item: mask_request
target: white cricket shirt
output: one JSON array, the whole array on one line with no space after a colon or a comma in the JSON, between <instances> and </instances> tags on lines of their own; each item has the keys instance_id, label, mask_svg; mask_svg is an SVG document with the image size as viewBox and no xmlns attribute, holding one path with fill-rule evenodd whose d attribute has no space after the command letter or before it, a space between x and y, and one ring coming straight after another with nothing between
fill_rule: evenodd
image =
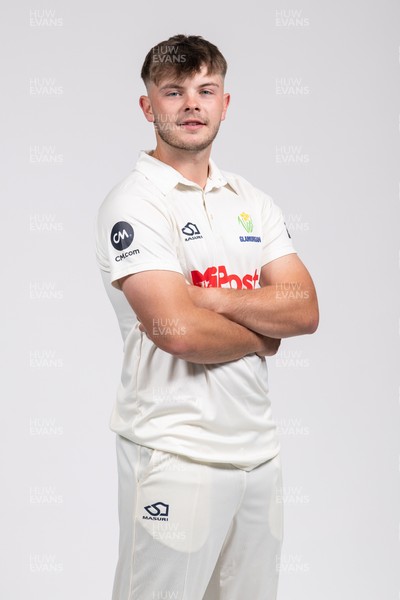
<instances>
[{"instance_id":1,"label":"white cricket shirt","mask_svg":"<svg viewBox=\"0 0 400 600\"><path fill-rule=\"evenodd\" d=\"M118 318L124 343L124 354L121 379L110 420L111 430L139 444L168 452L182 454L200 461L232 464L249 470L279 453L279 443L271 414L266 360L254 354L223 364L203 365L187 362L160 349L140 330L137 318L119 287L118 279L129 274L150 270L170 270L183 274L187 282L195 285L247 289L258 288L262 266L275 259L294 252L281 212L269 196L254 187L241 176L222 171L210 160L209 177L204 189L146 152L142 152L132 173L110 191L99 210L96 235L96 254L105 286ZM180 335L178 322L155 323L161 332L166 327Z\"/></svg>"}]
</instances>

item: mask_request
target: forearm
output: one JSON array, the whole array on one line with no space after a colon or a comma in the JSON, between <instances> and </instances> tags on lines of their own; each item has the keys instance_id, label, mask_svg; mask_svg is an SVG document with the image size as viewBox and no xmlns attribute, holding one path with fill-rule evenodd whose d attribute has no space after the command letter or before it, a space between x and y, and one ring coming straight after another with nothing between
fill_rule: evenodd
<instances>
[{"instance_id":1,"label":"forearm","mask_svg":"<svg viewBox=\"0 0 400 600\"><path fill-rule=\"evenodd\" d=\"M263 335L275 338L284 338L314 332L318 321L318 306L315 290L313 284L305 285L296 283L270 285L254 290L240 290L221 288L200 289L192 294L192 298L198 305L203 306L243 326Z\"/></svg>"},{"instance_id":2,"label":"forearm","mask_svg":"<svg viewBox=\"0 0 400 600\"><path fill-rule=\"evenodd\" d=\"M162 350L188 361L205 364L226 362L238 359L249 354L254 353L264 356L275 354L279 346L279 342L261 335L209 309L197 306L190 297L187 284L180 273L161 271L140 272L120 279L120 286L140 322L139 329L143 332Z\"/></svg>"},{"instance_id":3,"label":"forearm","mask_svg":"<svg viewBox=\"0 0 400 600\"><path fill-rule=\"evenodd\" d=\"M270 340L270 346L264 337L225 317L207 309L194 307L190 312L182 314L178 317L173 319L162 318L154 320L152 330L146 330L148 337L160 348L178 357L193 363L208 364L224 363L235 360L252 353L260 353L264 355L275 354L277 347L274 340Z\"/></svg>"}]
</instances>

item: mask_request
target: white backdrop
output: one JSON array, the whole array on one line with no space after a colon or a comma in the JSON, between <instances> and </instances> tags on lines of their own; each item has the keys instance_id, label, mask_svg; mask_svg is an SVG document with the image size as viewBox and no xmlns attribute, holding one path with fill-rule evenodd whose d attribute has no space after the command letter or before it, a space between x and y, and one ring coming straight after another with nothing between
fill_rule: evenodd
<instances>
[{"instance_id":1,"label":"white backdrop","mask_svg":"<svg viewBox=\"0 0 400 600\"><path fill-rule=\"evenodd\" d=\"M281 436L284 475L285 531L279 598L283 600L399 600L399 567L399 82L400 6L392 0L282 3L250 0L235 7L231 2L204 0L200 3L57 1L36 4L23 0L2 9L2 195L3 293L1 461L2 465L0 597L7 600L109 600L117 557L117 482L114 435L108 428L122 357L122 345L116 320L101 283L94 256L94 225L97 209L107 192L133 168L140 150L153 147L153 132L138 108L137 97L144 91L138 74L145 55L152 45L176 33L199 34L217 44L229 62L226 86L233 99L212 154L220 168L240 173L272 196L284 212L297 250L314 277L320 299L321 321L317 334L285 341L278 356L269 361L273 408Z\"/></svg>"}]
</instances>

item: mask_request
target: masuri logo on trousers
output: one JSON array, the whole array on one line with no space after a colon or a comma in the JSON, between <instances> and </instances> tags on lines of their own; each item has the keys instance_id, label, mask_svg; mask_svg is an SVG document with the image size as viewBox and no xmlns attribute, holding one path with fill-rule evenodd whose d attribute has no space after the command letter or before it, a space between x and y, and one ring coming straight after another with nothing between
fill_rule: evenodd
<instances>
[{"instance_id":1,"label":"masuri logo on trousers","mask_svg":"<svg viewBox=\"0 0 400 600\"><path fill-rule=\"evenodd\" d=\"M141 518L145 519L164 521L168 521L169 505L163 502L158 502L145 506L144 508L150 516L145 515Z\"/></svg>"}]
</instances>

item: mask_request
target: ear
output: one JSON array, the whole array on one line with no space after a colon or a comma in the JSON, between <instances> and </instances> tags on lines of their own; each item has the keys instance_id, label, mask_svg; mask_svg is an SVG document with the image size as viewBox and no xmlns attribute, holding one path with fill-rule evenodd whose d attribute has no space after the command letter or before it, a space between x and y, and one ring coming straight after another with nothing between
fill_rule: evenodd
<instances>
[{"instance_id":1,"label":"ear","mask_svg":"<svg viewBox=\"0 0 400 600\"><path fill-rule=\"evenodd\" d=\"M154 116L153 114L150 100L148 96L140 96L139 100L139 104L147 121L152 122L154 122Z\"/></svg>"},{"instance_id":2,"label":"ear","mask_svg":"<svg viewBox=\"0 0 400 600\"><path fill-rule=\"evenodd\" d=\"M226 113L230 102L230 95L229 93L225 93L223 97L223 111L221 117L221 121L225 120Z\"/></svg>"}]
</instances>

